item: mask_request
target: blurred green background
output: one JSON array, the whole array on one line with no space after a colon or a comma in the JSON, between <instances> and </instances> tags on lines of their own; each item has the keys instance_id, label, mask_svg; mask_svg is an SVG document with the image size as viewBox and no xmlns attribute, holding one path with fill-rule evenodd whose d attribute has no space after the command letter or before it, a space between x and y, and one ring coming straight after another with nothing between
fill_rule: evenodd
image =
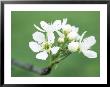
<instances>
[{"instance_id":1,"label":"blurred green background","mask_svg":"<svg viewBox=\"0 0 110 87\"><path fill-rule=\"evenodd\" d=\"M32 41L32 35L36 30L33 24L40 26L40 21L42 21L53 22L53 21L58 19L62 20L63 18L67 18L69 24L74 25L79 27L79 33L81 34L86 30L87 32L85 36L86 37L91 36L91 35L95 36L97 41L95 45L91 48L98 53L98 57L94 59L90 59L86 57L81 53L80 54L77 52L71 55L60 63L58 65L56 69L55 70L55 66L52 70L51 73L47 75L43 75L44 78L44 76L49 77L96 77L100 76L100 60L99 56L100 46L100 12L98 11L49 11L12 11L11 14L11 35L11 54L12 58L16 59L25 63L30 63L38 67L44 67L48 65L48 60L45 61L36 59L35 57L36 53L32 52L30 48L29 47L29 41ZM12 65L11 72L11 76L14 77L27 77L42 76L38 74L33 72L28 71Z\"/></svg>"}]
</instances>

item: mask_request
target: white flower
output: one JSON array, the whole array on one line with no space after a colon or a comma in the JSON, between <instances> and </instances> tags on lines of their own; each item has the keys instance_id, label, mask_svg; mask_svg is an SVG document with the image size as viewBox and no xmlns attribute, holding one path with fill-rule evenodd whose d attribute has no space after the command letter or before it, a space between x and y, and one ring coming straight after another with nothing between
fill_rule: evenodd
<instances>
[{"instance_id":1,"label":"white flower","mask_svg":"<svg viewBox=\"0 0 110 87\"><path fill-rule=\"evenodd\" d=\"M84 39L83 38L86 32L86 31L81 35L80 39L80 43L79 41L80 45L80 50L84 55L85 56L89 58L96 58L97 57L97 53L94 51L90 50L90 49L96 42L95 37L93 36L88 37ZM82 39L83 39L83 40L82 41Z\"/></svg>"},{"instance_id":2,"label":"white flower","mask_svg":"<svg viewBox=\"0 0 110 87\"><path fill-rule=\"evenodd\" d=\"M52 54L56 54L58 52L59 48L60 47L55 46L57 47L51 47L52 45L53 44L49 43L48 39L47 41L44 34L40 32L34 32L36 33L32 34L33 38L35 41L33 41L29 42L29 47L30 47L32 51L37 53L36 56L37 60L38 59L46 60L48 56L48 54L51 50Z\"/></svg>"},{"instance_id":3,"label":"white flower","mask_svg":"<svg viewBox=\"0 0 110 87\"><path fill-rule=\"evenodd\" d=\"M79 42L73 42L72 40L72 42L68 44L68 50L72 52L76 52L79 48Z\"/></svg>"},{"instance_id":4,"label":"white flower","mask_svg":"<svg viewBox=\"0 0 110 87\"><path fill-rule=\"evenodd\" d=\"M71 26L70 24L67 24L67 18L64 18L63 21L59 20L55 20L54 22L48 23L44 21L42 21L40 22L41 28L37 26L34 23L34 27L41 32L38 32L38 31L32 34L33 40L35 41L30 41L29 43L29 47L30 47L32 51L36 53L36 58L38 59L45 60L47 59L49 55L53 55L57 54L60 50L59 51L60 47L56 46L54 46L54 42L56 44L60 44L59 43L66 45L67 46L69 51L74 52L79 51L83 53L83 55L89 58L95 58L97 57L97 53L89 49L96 43L95 37L93 36L88 37L84 39L83 38L86 32L86 30L81 36L78 34L79 28L75 26ZM54 33L55 31L58 35L57 39L55 37ZM57 40L57 42L57 43L54 41ZM69 42L69 44L67 43ZM67 45L68 44L68 47Z\"/></svg>"},{"instance_id":5,"label":"white flower","mask_svg":"<svg viewBox=\"0 0 110 87\"><path fill-rule=\"evenodd\" d=\"M58 33L59 36L64 35L59 31L62 27L65 26L66 23L67 22L67 19L66 18L65 19L63 19L63 22L61 23L61 20L56 20L53 23L49 24L47 22L43 21L40 22L41 28L40 28L34 24L34 27L37 28L39 31L41 31L41 32L46 32L48 37L48 41L49 41L49 43L53 43L54 42L55 36L54 36L54 31L56 31ZM41 29L42 28L42 29Z\"/></svg>"}]
</instances>

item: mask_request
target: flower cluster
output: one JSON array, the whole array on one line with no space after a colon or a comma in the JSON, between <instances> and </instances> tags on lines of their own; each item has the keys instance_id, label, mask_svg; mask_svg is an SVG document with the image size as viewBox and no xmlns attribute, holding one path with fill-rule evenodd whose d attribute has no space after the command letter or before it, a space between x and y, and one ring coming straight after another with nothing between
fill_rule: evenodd
<instances>
[{"instance_id":1,"label":"flower cluster","mask_svg":"<svg viewBox=\"0 0 110 87\"><path fill-rule=\"evenodd\" d=\"M95 58L97 57L97 53L89 49L96 43L95 37L94 36L90 36L86 38L84 38L84 34L85 35L87 31L84 31L80 36L79 32L78 34L79 28L75 26L73 26L67 23L67 18L62 19L64 20L56 20L52 23L48 23L44 21L41 21L40 23L41 27L38 27L35 23L34 26L37 30L36 32L32 34L33 39L34 41L29 42L29 47L30 47L32 51L37 53L36 56L37 60L38 59L46 60L49 56L53 60L63 57L63 58L72 53L76 52L83 53L83 55L89 58Z\"/></svg>"}]
</instances>

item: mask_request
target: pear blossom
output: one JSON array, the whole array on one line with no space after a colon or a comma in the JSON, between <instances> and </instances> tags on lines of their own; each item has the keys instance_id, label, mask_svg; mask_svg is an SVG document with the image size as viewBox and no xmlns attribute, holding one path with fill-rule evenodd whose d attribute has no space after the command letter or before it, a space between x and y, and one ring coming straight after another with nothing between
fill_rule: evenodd
<instances>
[{"instance_id":1,"label":"pear blossom","mask_svg":"<svg viewBox=\"0 0 110 87\"><path fill-rule=\"evenodd\" d=\"M47 34L48 40L50 43L54 43L55 35L54 36L54 31L56 31L60 37L64 35L59 31L62 27L66 25L67 19L68 18L64 18L62 23L61 24L61 20L56 20L52 23L50 24L44 21L42 21L40 22L41 28L37 26L34 24L34 27L38 29L38 30L42 32L46 32Z\"/></svg>"},{"instance_id":2,"label":"pear blossom","mask_svg":"<svg viewBox=\"0 0 110 87\"><path fill-rule=\"evenodd\" d=\"M87 31L83 32L81 36L78 32L79 31L79 27L74 26L67 23L67 18L64 18L63 21L59 20L56 20L50 23L44 22L46 21L41 21L40 23L40 27L35 24L34 23L34 27L38 30L32 34L32 36L33 40L29 42L29 48L36 54L35 57L37 59L43 60L47 60L48 57L49 59L49 65L45 68L44 68L40 71L43 73L42 75L46 74L51 71L53 66L56 64L57 64L66 58L71 54L77 52L82 53L85 57L90 58L95 58L97 57L97 53L95 51L91 50L91 48L96 42L95 36L91 36L84 38L84 36Z\"/></svg>"},{"instance_id":3,"label":"pear blossom","mask_svg":"<svg viewBox=\"0 0 110 87\"><path fill-rule=\"evenodd\" d=\"M46 60L50 54L52 58L53 57L53 60L58 58L54 58L54 57L58 56L59 57L58 55L64 56L68 54L69 53L65 53L68 52L73 53L78 51L82 53L83 53L83 55L89 58L95 58L97 57L97 53L94 51L90 50L92 46L96 43L96 40L94 36L90 36L86 38L83 39L84 35L85 35L86 31L81 35L78 33L79 29L79 27L73 26L67 23L67 18L64 18L62 22L61 20L56 20L52 23L53 22L49 23L45 22L46 21L41 21L40 24L41 28L39 27L35 24L34 23L34 27L39 31L36 31L36 32L32 34L33 39L34 40L29 42L29 47L30 47L32 51L36 53L36 57L37 59ZM57 33L58 37L56 35L55 37L55 32ZM58 46L55 45L57 44ZM62 50L59 50L60 49ZM66 52L63 52L64 51Z\"/></svg>"},{"instance_id":4,"label":"pear blossom","mask_svg":"<svg viewBox=\"0 0 110 87\"><path fill-rule=\"evenodd\" d=\"M35 41L33 41L29 42L29 47L30 47L32 51L37 53L36 56L37 60L38 59L46 60L47 59L50 52L51 50L52 54L56 54L58 52L59 48L60 47L56 46L52 47L52 44L48 42L50 41L46 40L45 35L43 33L39 32L36 32L32 34L33 38Z\"/></svg>"},{"instance_id":5,"label":"pear blossom","mask_svg":"<svg viewBox=\"0 0 110 87\"><path fill-rule=\"evenodd\" d=\"M72 52L76 52L76 51L80 50L80 53L81 51L84 55L85 56L89 58L96 58L97 57L97 53L94 51L90 50L90 49L96 42L95 37L93 36L88 37L84 39L83 38L86 32L86 31L81 35L80 40L81 41L77 42L72 41L72 42L68 44L68 50Z\"/></svg>"},{"instance_id":6,"label":"pear blossom","mask_svg":"<svg viewBox=\"0 0 110 87\"><path fill-rule=\"evenodd\" d=\"M83 38L86 32L86 30L81 36L80 40L79 44L80 42L80 50L84 55L85 56L89 58L96 58L97 57L97 53L94 51L90 50L90 49L96 42L96 40L94 36L90 36L84 39Z\"/></svg>"}]
</instances>

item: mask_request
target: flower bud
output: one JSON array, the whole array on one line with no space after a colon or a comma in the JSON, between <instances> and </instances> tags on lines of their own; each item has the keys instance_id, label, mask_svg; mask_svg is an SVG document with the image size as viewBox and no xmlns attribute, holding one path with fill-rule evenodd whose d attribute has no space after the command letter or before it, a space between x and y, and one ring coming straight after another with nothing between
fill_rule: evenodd
<instances>
[{"instance_id":1,"label":"flower bud","mask_svg":"<svg viewBox=\"0 0 110 87\"><path fill-rule=\"evenodd\" d=\"M76 32L70 32L67 36L68 40L73 41L77 39L78 35L78 33Z\"/></svg>"},{"instance_id":2,"label":"flower bud","mask_svg":"<svg viewBox=\"0 0 110 87\"><path fill-rule=\"evenodd\" d=\"M58 41L59 43L63 43L64 42L64 38L60 37L59 36Z\"/></svg>"},{"instance_id":3,"label":"flower bud","mask_svg":"<svg viewBox=\"0 0 110 87\"><path fill-rule=\"evenodd\" d=\"M76 52L79 48L79 43L77 42L71 42L70 44L69 42L68 49L68 50L72 52Z\"/></svg>"},{"instance_id":4,"label":"flower bud","mask_svg":"<svg viewBox=\"0 0 110 87\"><path fill-rule=\"evenodd\" d=\"M71 25L68 24L64 26L63 29L64 34L66 34L70 33L72 29Z\"/></svg>"}]
</instances>

